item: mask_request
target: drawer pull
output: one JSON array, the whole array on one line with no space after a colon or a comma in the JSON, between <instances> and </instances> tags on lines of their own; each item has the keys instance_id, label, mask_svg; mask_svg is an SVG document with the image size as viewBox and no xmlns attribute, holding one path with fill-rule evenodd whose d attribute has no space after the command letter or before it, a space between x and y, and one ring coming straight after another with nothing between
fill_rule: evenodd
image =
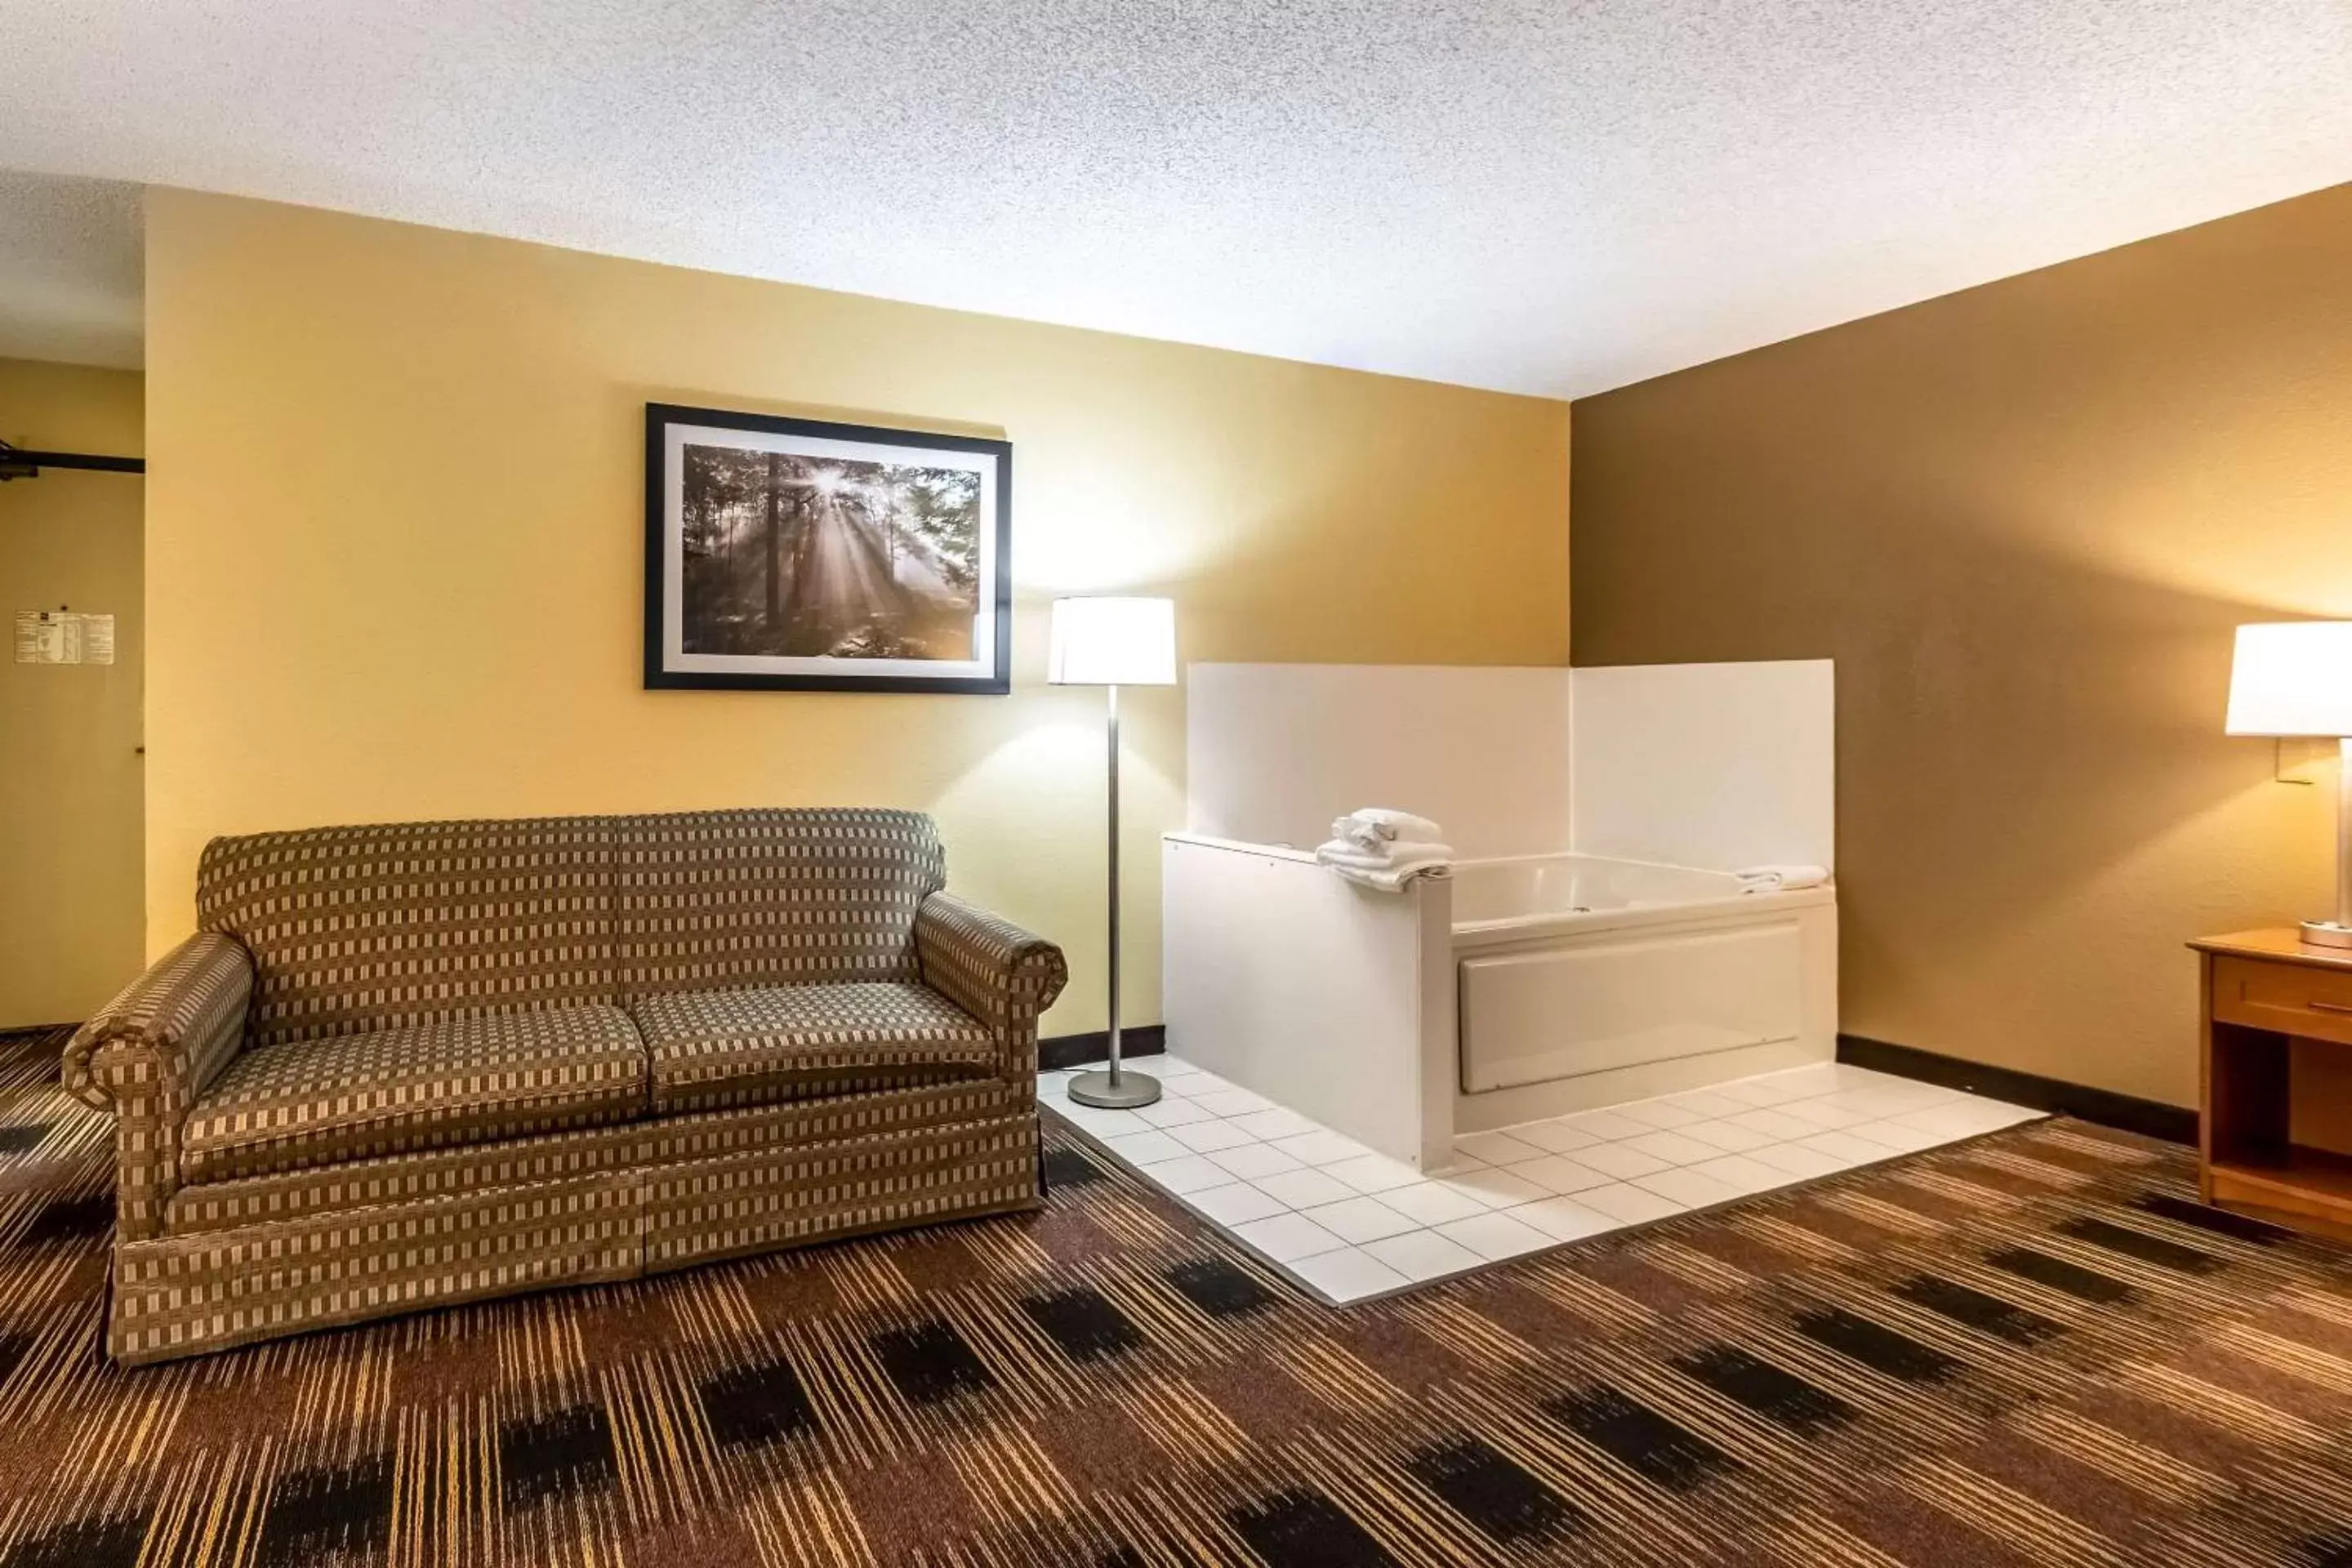
<instances>
[{"instance_id":1,"label":"drawer pull","mask_svg":"<svg viewBox=\"0 0 2352 1568\"><path fill-rule=\"evenodd\" d=\"M2334 1014L2352 1016L2352 1005L2332 1002L2317 999L2308 999L2305 1005L2312 1010Z\"/></svg>"}]
</instances>

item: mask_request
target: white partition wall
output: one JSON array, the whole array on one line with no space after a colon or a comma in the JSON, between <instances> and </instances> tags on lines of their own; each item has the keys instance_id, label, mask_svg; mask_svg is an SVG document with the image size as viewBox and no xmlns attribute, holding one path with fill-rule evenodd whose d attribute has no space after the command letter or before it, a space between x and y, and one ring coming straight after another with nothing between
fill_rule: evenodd
<instances>
[{"instance_id":1,"label":"white partition wall","mask_svg":"<svg viewBox=\"0 0 2352 1568\"><path fill-rule=\"evenodd\" d=\"M1719 870L1779 861L1834 866L1834 668L1827 659L1588 668L1197 664L1188 669L1188 831L1231 841L1311 847L1339 812L1370 805L1407 809L1441 822L1463 858L1570 851Z\"/></svg>"},{"instance_id":2,"label":"white partition wall","mask_svg":"<svg viewBox=\"0 0 2352 1568\"><path fill-rule=\"evenodd\" d=\"M1163 838L1163 1009L1170 1051L1390 1156L1432 1170L1451 1157L1454 1016L1450 886L1443 881L1418 881L1402 894L1372 893L1336 879L1302 852L1171 833Z\"/></svg>"},{"instance_id":3,"label":"white partition wall","mask_svg":"<svg viewBox=\"0 0 2352 1568\"><path fill-rule=\"evenodd\" d=\"M1570 847L1580 853L1727 871L1764 863L1801 863L1834 868L1834 674L1831 660L1582 668L1575 671Z\"/></svg>"},{"instance_id":4,"label":"white partition wall","mask_svg":"<svg viewBox=\"0 0 2352 1568\"><path fill-rule=\"evenodd\" d=\"M1192 833L1234 841L1308 848L1326 838L1334 816L1367 805L1406 810L1438 820L1463 858L1558 851L1570 844L1570 670L1559 668L1195 664L1188 667L1188 827Z\"/></svg>"}]
</instances>

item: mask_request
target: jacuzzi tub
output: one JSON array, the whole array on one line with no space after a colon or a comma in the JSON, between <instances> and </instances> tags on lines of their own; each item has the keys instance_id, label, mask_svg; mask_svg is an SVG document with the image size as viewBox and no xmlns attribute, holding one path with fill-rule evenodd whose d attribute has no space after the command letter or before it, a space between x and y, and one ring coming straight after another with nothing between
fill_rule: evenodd
<instances>
[{"instance_id":1,"label":"jacuzzi tub","mask_svg":"<svg viewBox=\"0 0 2352 1568\"><path fill-rule=\"evenodd\" d=\"M1355 888L1318 865L1308 850L1178 832L1162 837L1163 1004L1169 1050L1395 1159L1436 1171L1454 1160L1454 1137L1831 1059L1836 1029L1835 908L1831 889L1749 896L1726 873L1566 854L1459 862L1453 879L1415 881L1402 895Z\"/></svg>"},{"instance_id":2,"label":"jacuzzi tub","mask_svg":"<svg viewBox=\"0 0 2352 1568\"><path fill-rule=\"evenodd\" d=\"M1732 874L1574 854L1462 862L1454 878L1450 929L1457 973L1459 1088L1470 1120L1488 1126L1686 1088L1827 1051L1834 1030L1834 892L1828 886L1791 892L1748 893ZM1534 1106L1517 1103L1514 1091L1557 1085Z\"/></svg>"}]
</instances>

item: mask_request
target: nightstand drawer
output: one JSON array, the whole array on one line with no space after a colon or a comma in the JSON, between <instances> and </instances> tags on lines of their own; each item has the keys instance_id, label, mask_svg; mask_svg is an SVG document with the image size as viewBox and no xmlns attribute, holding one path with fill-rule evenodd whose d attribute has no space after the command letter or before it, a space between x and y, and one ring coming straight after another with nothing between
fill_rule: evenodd
<instances>
[{"instance_id":1,"label":"nightstand drawer","mask_svg":"<svg viewBox=\"0 0 2352 1568\"><path fill-rule=\"evenodd\" d=\"M2262 963L2217 954L2213 959L2211 1012L2215 1020L2352 1045L2352 972L2324 969L2286 963Z\"/></svg>"}]
</instances>

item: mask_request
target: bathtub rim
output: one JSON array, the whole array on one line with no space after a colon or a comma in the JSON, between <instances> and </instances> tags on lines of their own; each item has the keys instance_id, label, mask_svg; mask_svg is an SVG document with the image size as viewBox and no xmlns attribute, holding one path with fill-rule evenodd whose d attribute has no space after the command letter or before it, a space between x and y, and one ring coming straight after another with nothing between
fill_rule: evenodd
<instances>
[{"instance_id":1,"label":"bathtub rim","mask_svg":"<svg viewBox=\"0 0 2352 1568\"><path fill-rule=\"evenodd\" d=\"M1476 950L1556 936L1595 934L1696 921L1727 923L1835 902L1835 876L1814 888L1757 893L1733 891L1722 897L1583 912L1546 911L1481 921L1455 921L1451 925L1454 950ZM1464 858L1455 863L1456 869L1539 861L1576 859L1650 869L1730 877L1732 873L1622 857L1598 856L1571 851Z\"/></svg>"},{"instance_id":2,"label":"bathtub rim","mask_svg":"<svg viewBox=\"0 0 2352 1568\"><path fill-rule=\"evenodd\" d=\"M1816 888L1765 893L1733 892L1721 898L1583 913L1545 912L1473 921L1449 921L1452 947L1456 952L1558 936L1596 934L1696 921L1723 923L1837 902L1835 875ZM1730 877L1732 873L1633 858L1591 855L1570 850L1552 850L1509 855L1461 858L1454 869L1574 858L1659 870ZM1162 833L1162 840L1297 863L1315 864L1315 850L1293 846L1234 840L1181 828ZM1452 888L1450 878L1412 884L1415 889Z\"/></svg>"}]
</instances>

